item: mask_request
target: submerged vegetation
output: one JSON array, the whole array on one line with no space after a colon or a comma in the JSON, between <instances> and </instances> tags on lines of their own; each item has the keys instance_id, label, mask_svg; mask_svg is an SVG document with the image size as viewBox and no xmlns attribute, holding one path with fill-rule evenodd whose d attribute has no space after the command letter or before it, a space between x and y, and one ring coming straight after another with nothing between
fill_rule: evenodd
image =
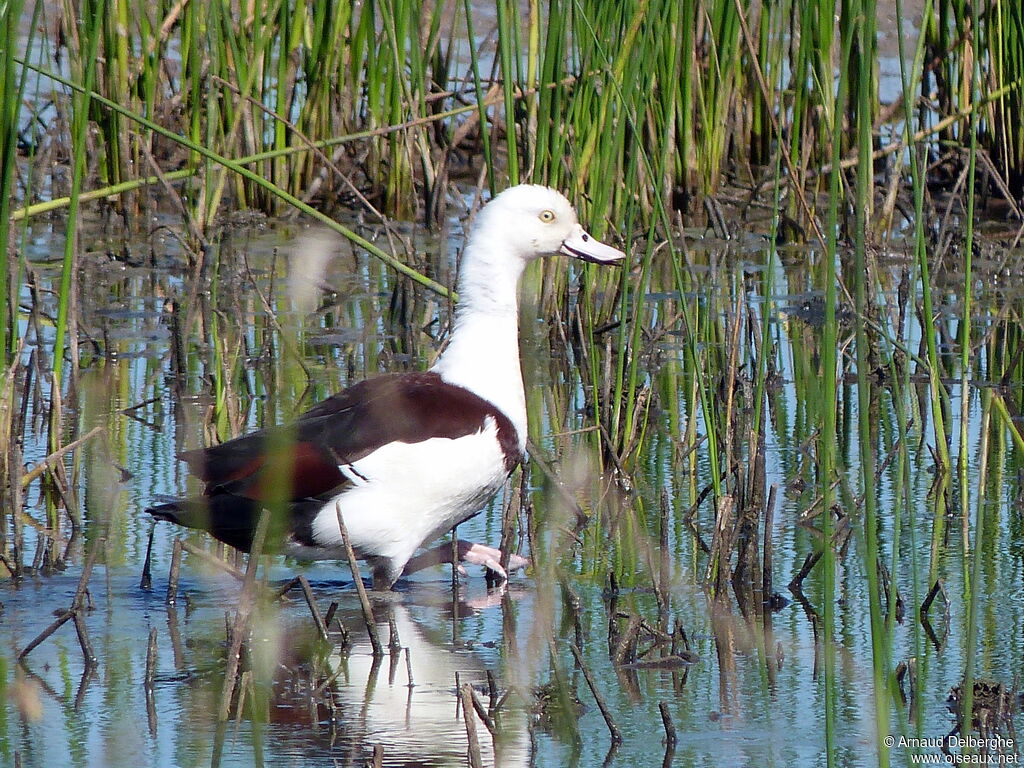
<instances>
[{"instance_id":1,"label":"submerged vegetation","mask_svg":"<svg viewBox=\"0 0 1024 768\"><path fill-rule=\"evenodd\" d=\"M1020 201L1024 192L1024 14L1018 1L899 3L724 0L549 0L476 7L468 1L256 4L13 1L0 5L0 232L9 254L1 271L0 576L13 592L29 576L80 566L81 585L52 609L78 629L83 658L59 663L89 671L104 659L89 642L89 579L97 562L111 570L140 558L137 503L178 483L171 453L284 419L348 381L386 369L423 367L444 340L451 307L448 229L486 194L514 182L542 182L567 191L596 235L627 244L633 265L612 276L545 263L527 278L528 303L549 325L523 324L533 462L513 479L487 532L526 549L534 561L529 612L503 597L498 680L478 707L473 686L456 689L501 743L501 687L514 688L553 764L586 753L581 722L608 728L613 758L626 720L638 728L665 727L665 761L708 754L677 745L675 728L705 732L708 708L757 723L779 698L814 698L813 765L899 763L885 737L1006 732L1021 670L1019 590L1024 462L1024 348ZM193 691L206 718L268 720L280 670L253 650L280 598L253 561L247 572L223 565L245 585L213 691ZM349 238L333 266L287 268L291 258L265 247L234 211L285 218L298 213ZM0 688L31 722L30 688L32 637L17 637L0 650ZM337 623L314 607L330 588L304 587L318 636L354 648L359 619ZM301 672L312 693L301 706L339 706L324 652ZM812 638L811 659L782 660L801 651L799 631L780 623L782 584ZM0 710L0 757L16 763L25 746ZM225 628L208 619L193 636L220 649ZM955 722L934 712L955 685ZM428 241L394 222L413 220L438 233ZM171 675L207 662L185 661L177 639ZM253 762L262 762L264 731L253 730ZM208 543L196 538L184 547L200 563ZM849 754L852 732L868 742L865 754ZM598 716L584 713L604 688ZM147 651L147 698L154 685Z\"/></svg>"}]
</instances>

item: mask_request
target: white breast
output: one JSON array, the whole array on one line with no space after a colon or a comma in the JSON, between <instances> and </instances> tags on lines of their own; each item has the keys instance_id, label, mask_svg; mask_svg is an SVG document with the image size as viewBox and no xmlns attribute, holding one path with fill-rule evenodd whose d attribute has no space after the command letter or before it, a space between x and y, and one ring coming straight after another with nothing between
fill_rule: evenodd
<instances>
[{"instance_id":1,"label":"white breast","mask_svg":"<svg viewBox=\"0 0 1024 768\"><path fill-rule=\"evenodd\" d=\"M501 487L507 476L505 458L497 438L497 423L489 416L481 432L458 438L433 438L417 443L389 443L356 462L341 468L355 484L326 505L313 522L313 537L324 547L341 547L341 541L334 504L340 502L350 542L357 551L404 561L420 546L431 541L480 510ZM320 556L331 557L326 551Z\"/></svg>"}]
</instances>

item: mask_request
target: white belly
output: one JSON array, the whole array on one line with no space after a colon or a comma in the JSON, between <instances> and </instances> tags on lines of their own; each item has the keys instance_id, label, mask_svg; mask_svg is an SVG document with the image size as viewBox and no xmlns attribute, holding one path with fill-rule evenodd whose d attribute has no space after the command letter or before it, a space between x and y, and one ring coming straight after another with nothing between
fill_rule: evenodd
<instances>
[{"instance_id":1,"label":"white belly","mask_svg":"<svg viewBox=\"0 0 1024 768\"><path fill-rule=\"evenodd\" d=\"M430 542L480 510L501 487L507 476L505 458L497 438L497 424L489 417L480 433L457 438L433 438L417 443L392 443L341 469L354 484L325 506L313 522L313 536L321 546L341 548L342 543L334 504L340 503L350 542L361 556L374 555L404 562L422 545ZM320 557L338 556L325 551Z\"/></svg>"}]
</instances>

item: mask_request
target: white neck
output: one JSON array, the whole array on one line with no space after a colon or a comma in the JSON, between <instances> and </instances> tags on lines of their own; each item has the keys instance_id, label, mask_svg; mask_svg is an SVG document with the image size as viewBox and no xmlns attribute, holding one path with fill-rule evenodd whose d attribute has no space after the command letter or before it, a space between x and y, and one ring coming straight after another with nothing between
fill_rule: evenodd
<instances>
[{"instance_id":1,"label":"white neck","mask_svg":"<svg viewBox=\"0 0 1024 768\"><path fill-rule=\"evenodd\" d=\"M527 425L525 397L520 362L518 323L518 282L526 262L515 253L505 252L494 246L500 239L487 237L486 227L479 227L464 253L458 284L460 299L456 310L454 328L447 347L432 368L446 381L466 388L495 405L509 418L517 431L521 448L525 448Z\"/></svg>"}]
</instances>

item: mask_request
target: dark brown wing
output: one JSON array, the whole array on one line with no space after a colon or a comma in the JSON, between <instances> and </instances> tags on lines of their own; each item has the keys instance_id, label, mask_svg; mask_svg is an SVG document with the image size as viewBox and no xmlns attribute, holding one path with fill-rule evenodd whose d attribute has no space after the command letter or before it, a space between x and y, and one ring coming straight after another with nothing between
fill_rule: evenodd
<instances>
[{"instance_id":1,"label":"dark brown wing","mask_svg":"<svg viewBox=\"0 0 1024 768\"><path fill-rule=\"evenodd\" d=\"M510 470L520 459L516 429L499 409L465 388L444 382L438 374L429 372L384 375L361 382L324 401L301 416L294 424L266 429L209 448L183 452L180 456L196 476L207 484L206 495L226 491L251 499L298 499L323 495L346 482L339 466L355 462L390 442L416 443L436 437L457 438L480 431L491 416L498 424L498 436ZM282 484L287 483L288 492L282 493Z\"/></svg>"}]
</instances>

